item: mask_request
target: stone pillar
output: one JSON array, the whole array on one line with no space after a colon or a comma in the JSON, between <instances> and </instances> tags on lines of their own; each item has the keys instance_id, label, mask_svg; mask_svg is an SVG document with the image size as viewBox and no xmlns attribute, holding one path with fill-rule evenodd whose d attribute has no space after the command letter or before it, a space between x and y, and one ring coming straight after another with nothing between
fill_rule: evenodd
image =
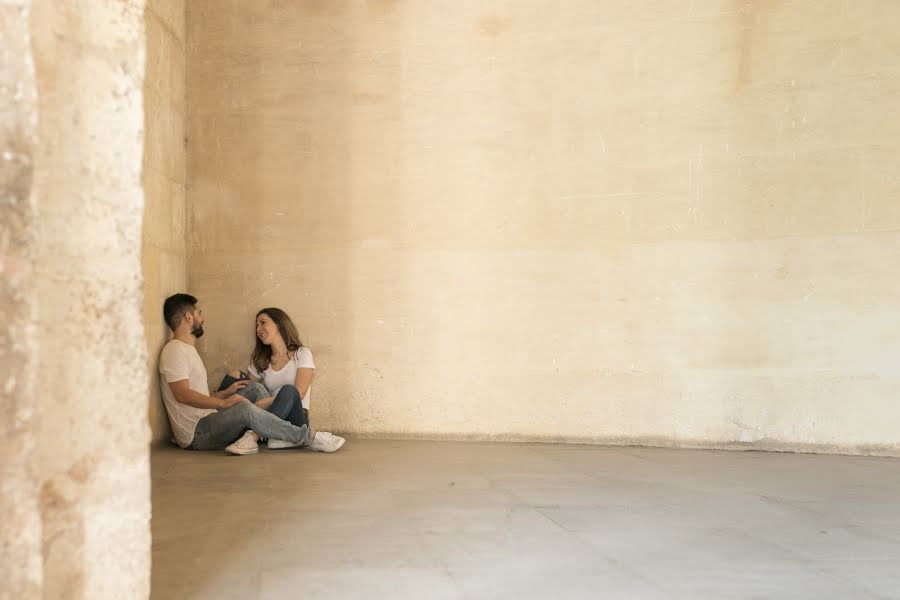
<instances>
[{"instance_id":1,"label":"stone pillar","mask_svg":"<svg viewBox=\"0 0 900 600\"><path fill-rule=\"evenodd\" d=\"M0 426L7 449L1 463L0 598L146 598L149 594L150 545L149 442L146 353L141 314L141 264L144 47L144 2L109 0L0 0L0 333Z\"/></svg>"},{"instance_id":2,"label":"stone pillar","mask_svg":"<svg viewBox=\"0 0 900 600\"><path fill-rule=\"evenodd\" d=\"M39 476L37 467L35 405L36 332L37 312L33 264L36 250L35 211L30 195L33 175L32 161L35 143L36 100L32 57L29 35L30 0L0 0L0 166L0 288L0 433L6 447L0 466L0 510L3 520L0 534L0 598L39 598L41 593L41 528L39 506Z\"/></svg>"}]
</instances>

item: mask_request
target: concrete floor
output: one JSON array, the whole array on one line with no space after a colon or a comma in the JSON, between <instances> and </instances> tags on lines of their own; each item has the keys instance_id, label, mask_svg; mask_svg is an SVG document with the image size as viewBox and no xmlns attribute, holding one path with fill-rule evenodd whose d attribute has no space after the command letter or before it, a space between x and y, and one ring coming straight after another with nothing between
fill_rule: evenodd
<instances>
[{"instance_id":1,"label":"concrete floor","mask_svg":"<svg viewBox=\"0 0 900 600\"><path fill-rule=\"evenodd\" d=\"M265 451L244 457L166 449L153 454L153 599L306 598L720 598L900 598L900 459L552 445L349 440L344 449L333 456L297 450Z\"/></svg>"}]
</instances>

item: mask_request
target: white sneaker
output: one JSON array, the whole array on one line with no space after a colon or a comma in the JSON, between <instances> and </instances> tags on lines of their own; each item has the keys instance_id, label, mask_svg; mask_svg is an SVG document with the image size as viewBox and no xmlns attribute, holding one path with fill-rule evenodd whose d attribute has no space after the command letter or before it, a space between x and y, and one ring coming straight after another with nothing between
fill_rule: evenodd
<instances>
[{"instance_id":1,"label":"white sneaker","mask_svg":"<svg viewBox=\"0 0 900 600\"><path fill-rule=\"evenodd\" d=\"M269 438L267 443L268 449L278 449L291 448L300 446L300 444L295 443L285 440L279 440Z\"/></svg>"},{"instance_id":2,"label":"white sneaker","mask_svg":"<svg viewBox=\"0 0 900 600\"><path fill-rule=\"evenodd\" d=\"M237 455L244 455L256 453L258 452L258 445L254 438L253 431L248 430L236 441L225 448L226 452Z\"/></svg>"},{"instance_id":3,"label":"white sneaker","mask_svg":"<svg viewBox=\"0 0 900 600\"><path fill-rule=\"evenodd\" d=\"M317 432L309 447L313 450L328 453L334 452L341 448L345 443L345 439L327 432Z\"/></svg>"}]
</instances>

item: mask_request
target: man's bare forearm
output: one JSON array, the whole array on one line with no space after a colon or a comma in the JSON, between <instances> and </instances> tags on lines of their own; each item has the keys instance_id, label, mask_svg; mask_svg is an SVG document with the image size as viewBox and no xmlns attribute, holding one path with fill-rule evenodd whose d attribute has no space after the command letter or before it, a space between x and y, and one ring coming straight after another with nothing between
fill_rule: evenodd
<instances>
[{"instance_id":1,"label":"man's bare forearm","mask_svg":"<svg viewBox=\"0 0 900 600\"><path fill-rule=\"evenodd\" d=\"M207 396L193 390L188 389L174 394L177 401L196 408L211 409L221 409L223 405L222 401L224 398L218 395Z\"/></svg>"}]
</instances>

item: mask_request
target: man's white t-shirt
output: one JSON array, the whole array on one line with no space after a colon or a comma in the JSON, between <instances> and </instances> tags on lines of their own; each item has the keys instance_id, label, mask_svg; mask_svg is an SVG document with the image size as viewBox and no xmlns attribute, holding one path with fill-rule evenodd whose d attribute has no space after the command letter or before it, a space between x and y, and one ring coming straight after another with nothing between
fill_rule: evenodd
<instances>
[{"instance_id":1,"label":"man's white t-shirt","mask_svg":"<svg viewBox=\"0 0 900 600\"><path fill-rule=\"evenodd\" d=\"M163 398L176 442L183 448L189 446L193 440L196 424L202 418L217 411L213 409L198 408L177 402L168 383L187 379L191 390L209 396L209 392L206 369L194 346L172 338L162 349L159 361L160 383Z\"/></svg>"},{"instance_id":2,"label":"man's white t-shirt","mask_svg":"<svg viewBox=\"0 0 900 600\"><path fill-rule=\"evenodd\" d=\"M307 348L301 347L293 353L285 366L280 370L276 371L272 369L271 365L261 373L251 364L247 369L252 375L260 380L273 396L277 394L281 387L288 384L294 385L296 381L296 376L298 368L306 368L315 369L312 352ZM302 407L308 410L310 405L312 389L311 384L306 394L301 400Z\"/></svg>"}]
</instances>

